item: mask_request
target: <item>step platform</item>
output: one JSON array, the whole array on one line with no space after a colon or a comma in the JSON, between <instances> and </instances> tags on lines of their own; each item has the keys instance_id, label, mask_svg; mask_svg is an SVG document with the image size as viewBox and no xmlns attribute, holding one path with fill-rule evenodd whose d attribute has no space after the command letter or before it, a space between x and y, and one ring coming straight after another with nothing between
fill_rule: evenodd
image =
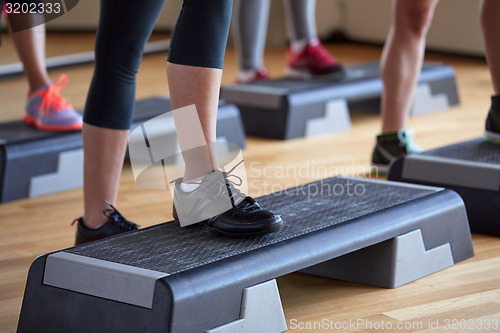
<instances>
[{"instance_id":1,"label":"step platform","mask_svg":"<svg viewBox=\"0 0 500 333\"><path fill-rule=\"evenodd\" d=\"M21 121L13 121L0 124L0 203L25 198L31 198L47 194L83 187L83 150L81 132L77 131L60 133L40 131L32 127L26 125ZM238 145L242 150L245 146L245 135L238 108L233 105L221 102L219 108L217 132L217 138ZM167 97L157 97L137 101L133 127L148 120L171 110L170 101Z\"/></svg>"},{"instance_id":2,"label":"step platform","mask_svg":"<svg viewBox=\"0 0 500 333\"><path fill-rule=\"evenodd\" d=\"M472 140L451 145L428 151L421 154L411 155L396 160L390 167L388 179L405 182L431 185L449 188L457 192L464 200L472 232L500 236L500 146L486 141L482 137Z\"/></svg>"},{"instance_id":3,"label":"step platform","mask_svg":"<svg viewBox=\"0 0 500 333\"><path fill-rule=\"evenodd\" d=\"M245 84L225 85L221 90L221 98L236 105L240 110L247 135L285 140L331 133L348 129L350 125L349 111L356 110L380 112L380 98L383 88L380 72L379 62L370 62L346 67L347 78L339 81L307 81L298 79L282 78ZM450 66L439 63L426 62L423 66L413 103L412 114L419 115L446 109L459 102L454 69Z\"/></svg>"},{"instance_id":4,"label":"step platform","mask_svg":"<svg viewBox=\"0 0 500 333\"><path fill-rule=\"evenodd\" d=\"M463 201L452 190L409 184L356 178L334 177L258 198L261 205L281 215L285 224L278 233L241 239L218 236L200 226L181 228L173 221L41 256L36 259L30 268L17 332L173 332L178 333L281 332L287 329L275 278L298 271L393 288L440 270L473 256L472 242Z\"/></svg>"}]
</instances>

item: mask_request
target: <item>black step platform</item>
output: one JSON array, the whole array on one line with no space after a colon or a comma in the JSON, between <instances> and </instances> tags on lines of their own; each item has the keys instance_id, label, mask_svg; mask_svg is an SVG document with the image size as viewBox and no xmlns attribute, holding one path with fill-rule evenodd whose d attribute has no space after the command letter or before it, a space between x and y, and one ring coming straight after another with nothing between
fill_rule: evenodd
<instances>
[{"instance_id":1,"label":"black step platform","mask_svg":"<svg viewBox=\"0 0 500 333\"><path fill-rule=\"evenodd\" d=\"M0 124L0 203L25 198L29 198L81 187L83 183L83 153L81 133L77 131L69 132L45 132L26 125L21 121L13 121ZM221 102L219 107L217 137L238 145L243 149L245 145L245 135L238 109L233 105ZM152 118L171 110L170 101L167 97L157 97L137 101L133 127Z\"/></svg>"},{"instance_id":2,"label":"black step platform","mask_svg":"<svg viewBox=\"0 0 500 333\"><path fill-rule=\"evenodd\" d=\"M18 328L18 332L173 332L179 333L282 332L287 328L274 278L305 269L305 272L393 288L450 266L473 255L471 238L463 202L455 192L438 188L365 179L334 177L259 198L261 205L282 215L284 226L278 233L244 239L236 239L217 236L202 227L181 228L174 221L41 256L30 267Z\"/></svg>"},{"instance_id":3,"label":"black step platform","mask_svg":"<svg viewBox=\"0 0 500 333\"><path fill-rule=\"evenodd\" d=\"M344 130L350 128L350 121L349 110L359 110L375 112L380 112L380 98L383 87L380 75L379 62L371 62L346 67L347 76L344 80L336 81L309 81L285 78L251 83L224 86L221 90L221 98L236 105L240 109L247 135L279 139L289 139L312 136ZM455 79L454 69L450 66L439 63L426 62L423 66L415 96L412 111L413 115L423 114L445 109L459 103L459 99Z\"/></svg>"},{"instance_id":4,"label":"black step platform","mask_svg":"<svg viewBox=\"0 0 500 333\"><path fill-rule=\"evenodd\" d=\"M486 141L482 137L472 140L432 150L416 155L410 155L397 161L390 167L388 178L392 180L445 187L452 189L461 195L465 203L472 232L500 236L500 146Z\"/></svg>"}]
</instances>

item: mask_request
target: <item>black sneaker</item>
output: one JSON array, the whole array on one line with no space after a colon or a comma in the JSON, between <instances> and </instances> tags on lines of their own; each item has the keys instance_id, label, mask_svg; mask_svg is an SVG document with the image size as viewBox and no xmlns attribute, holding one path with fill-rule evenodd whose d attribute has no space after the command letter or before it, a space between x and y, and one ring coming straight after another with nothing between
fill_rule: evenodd
<instances>
[{"instance_id":1,"label":"black sneaker","mask_svg":"<svg viewBox=\"0 0 500 333\"><path fill-rule=\"evenodd\" d=\"M500 95L495 95L491 97L492 103L486 120L484 136L485 136L485 139L496 144L500 144Z\"/></svg>"},{"instance_id":2,"label":"black sneaker","mask_svg":"<svg viewBox=\"0 0 500 333\"><path fill-rule=\"evenodd\" d=\"M202 224L209 228L212 231L218 234L231 237L247 237L271 233L275 232L280 230L283 224L280 216L269 211L262 209L258 203L250 196L246 196L246 198L237 205L225 212L195 224L195 225ZM173 212L173 217L178 222L177 212L174 205Z\"/></svg>"},{"instance_id":3,"label":"black sneaker","mask_svg":"<svg viewBox=\"0 0 500 333\"><path fill-rule=\"evenodd\" d=\"M138 225L125 219L116 209L115 207L108 202L106 202L111 208L103 210L103 214L109 219L104 225L96 229L87 228L83 221L83 217L74 220L72 224L78 221L75 244L78 245L89 242L108 237L130 231L138 229Z\"/></svg>"},{"instance_id":4,"label":"black sneaker","mask_svg":"<svg viewBox=\"0 0 500 333\"><path fill-rule=\"evenodd\" d=\"M173 218L182 226L196 225L203 224L214 232L222 235L236 237L254 236L278 231L282 226L282 221L280 216L262 208L254 199L244 194L234 186L242 183L235 183L227 178L234 176L229 173L235 168L226 173L216 170L206 175L199 184L198 188L190 192L183 192L180 186L182 179L177 179L174 194Z\"/></svg>"},{"instance_id":5,"label":"black sneaker","mask_svg":"<svg viewBox=\"0 0 500 333\"><path fill-rule=\"evenodd\" d=\"M397 158L408 154L419 153L422 151L420 147L413 142L413 132L410 130L400 130L396 132L388 132L377 136L377 142L372 154L372 162L371 164L375 169L378 174L386 174L388 171L389 165L391 161Z\"/></svg>"}]
</instances>

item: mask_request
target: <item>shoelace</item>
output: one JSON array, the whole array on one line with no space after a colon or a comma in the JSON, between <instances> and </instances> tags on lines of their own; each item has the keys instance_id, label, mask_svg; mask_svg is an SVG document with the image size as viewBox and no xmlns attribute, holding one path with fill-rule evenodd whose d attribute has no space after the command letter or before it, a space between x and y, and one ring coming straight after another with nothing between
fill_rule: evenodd
<instances>
[{"instance_id":1,"label":"shoelace","mask_svg":"<svg viewBox=\"0 0 500 333\"><path fill-rule=\"evenodd\" d=\"M405 131L401 130L397 132L398 141L399 140L400 141L399 145L403 147L406 147L406 150L408 154L420 153L422 151L421 147L414 143L414 132L411 130L407 130Z\"/></svg>"},{"instance_id":2,"label":"shoelace","mask_svg":"<svg viewBox=\"0 0 500 333\"><path fill-rule=\"evenodd\" d=\"M253 200L246 200L246 198L240 202L237 207L234 203L234 198L238 195L242 195L241 191L240 191L234 186L241 186L243 182L242 178L231 173L245 160L242 160L239 162L227 172L222 172L225 182L218 182L211 184L211 186L205 189L215 197L222 195L229 197L231 201L232 207L241 211L246 211L253 208L257 207L257 203ZM230 179L230 177L234 177L239 181L238 183ZM200 184L200 182L189 182L186 184ZM170 181L170 183L174 183L177 179Z\"/></svg>"},{"instance_id":3,"label":"shoelace","mask_svg":"<svg viewBox=\"0 0 500 333\"><path fill-rule=\"evenodd\" d=\"M215 182L209 185L206 189L212 196L217 197L221 195L229 198L233 207L237 209L249 209L248 205L241 205L241 208L235 205L234 201L237 196L243 195L240 190L234 186L241 186L243 182L242 178L231 173L245 160L241 160L227 172L222 172L224 178L224 182ZM197 182L188 182L188 184L200 184ZM239 181L237 182L229 178L233 177ZM238 205L239 205L246 200L242 200ZM252 207L256 205L253 203Z\"/></svg>"},{"instance_id":4,"label":"shoelace","mask_svg":"<svg viewBox=\"0 0 500 333\"><path fill-rule=\"evenodd\" d=\"M66 86L68 82L68 78L66 74L61 74L56 81L49 85L47 89L36 94L42 98L42 102L40 106L39 113L40 117L44 114L50 114L52 108L55 112L59 112L62 109L70 108L72 105L68 104L60 94L60 93Z\"/></svg>"},{"instance_id":5,"label":"shoelace","mask_svg":"<svg viewBox=\"0 0 500 333\"><path fill-rule=\"evenodd\" d=\"M117 224L120 229L128 231L138 229L139 227L140 226L136 224L125 219L113 205L107 201L104 202L107 204L112 208L105 209L103 210L103 214L110 220L112 224ZM71 226L72 226L80 220L80 218L76 218L71 222Z\"/></svg>"},{"instance_id":6,"label":"shoelace","mask_svg":"<svg viewBox=\"0 0 500 333\"><path fill-rule=\"evenodd\" d=\"M118 225L118 227L122 230L131 231L129 230L134 230L139 228L139 225L129 221L123 217L123 216L112 204L107 201L104 202L112 208L103 209L103 214L107 217L112 224Z\"/></svg>"},{"instance_id":7,"label":"shoelace","mask_svg":"<svg viewBox=\"0 0 500 333\"><path fill-rule=\"evenodd\" d=\"M336 59L331 56L321 43L319 43L315 45L308 44L307 47L309 51L313 56L317 63L318 64L324 65L325 64L332 65L336 64Z\"/></svg>"},{"instance_id":8,"label":"shoelace","mask_svg":"<svg viewBox=\"0 0 500 333\"><path fill-rule=\"evenodd\" d=\"M245 195L245 198L237 205L234 204L234 197L237 195L242 195L241 191L234 186L241 186L243 182L242 178L238 176L231 173L235 169L245 160L242 160L227 172L223 173L226 182L225 182L233 208L241 212L245 212L254 209L259 205L252 199ZM240 181L237 183L228 177L233 177Z\"/></svg>"},{"instance_id":9,"label":"shoelace","mask_svg":"<svg viewBox=\"0 0 500 333\"><path fill-rule=\"evenodd\" d=\"M241 186L243 182L242 178L236 175L232 174L232 170L233 171L245 160L242 160L239 162L233 167L228 171L223 173L225 180L236 186ZM238 184L228 179L230 177L234 177L239 180L239 182Z\"/></svg>"},{"instance_id":10,"label":"shoelace","mask_svg":"<svg viewBox=\"0 0 500 333\"><path fill-rule=\"evenodd\" d=\"M221 172L224 178L224 182L213 182L208 184L204 184L205 189L209 193L214 197L217 197L223 195L227 197L231 200L232 206L235 207L234 202L234 197L242 193L234 186L240 186L243 182L242 178L230 173L244 161L242 160L227 172ZM239 180L239 183L227 178L233 177ZM186 184L200 184L200 182L189 182Z\"/></svg>"},{"instance_id":11,"label":"shoelace","mask_svg":"<svg viewBox=\"0 0 500 333\"><path fill-rule=\"evenodd\" d=\"M227 172L223 172L224 179L225 181L225 185L228 191L228 194L232 204L233 208L236 208L236 205L234 203L234 197L239 194L241 194L241 190L240 192L235 186L241 186L243 182L242 178L236 175L232 174L232 170L233 171L245 160L242 160L239 162ZM240 181L237 183L229 178L229 177L233 177Z\"/></svg>"}]
</instances>

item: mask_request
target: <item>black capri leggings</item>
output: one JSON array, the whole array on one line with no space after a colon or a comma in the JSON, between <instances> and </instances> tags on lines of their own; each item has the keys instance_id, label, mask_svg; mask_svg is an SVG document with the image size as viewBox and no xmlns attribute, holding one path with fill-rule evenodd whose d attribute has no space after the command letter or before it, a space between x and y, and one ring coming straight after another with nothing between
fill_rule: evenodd
<instances>
[{"instance_id":1,"label":"black capri leggings","mask_svg":"<svg viewBox=\"0 0 500 333\"><path fill-rule=\"evenodd\" d=\"M141 61L144 47L152 31L165 0L101 0L100 19L95 48L96 59L94 73L87 98L84 114L84 122L91 125L113 129L129 129L132 123L135 101L135 77ZM213 68L222 68L227 40L232 8L232 0L184 0L170 45L168 61L177 64Z\"/></svg>"}]
</instances>

